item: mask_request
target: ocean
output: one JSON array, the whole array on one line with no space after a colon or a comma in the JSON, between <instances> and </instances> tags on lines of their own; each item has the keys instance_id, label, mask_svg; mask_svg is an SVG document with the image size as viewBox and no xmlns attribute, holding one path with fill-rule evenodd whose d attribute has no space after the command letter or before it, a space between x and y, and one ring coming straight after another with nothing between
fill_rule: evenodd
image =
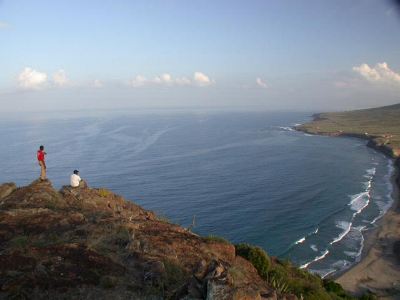
<instances>
[{"instance_id":1,"label":"ocean","mask_svg":"<svg viewBox=\"0 0 400 300\"><path fill-rule=\"evenodd\" d=\"M174 222L186 227L195 219L194 232L203 235L218 235L234 243L245 242L260 246L271 255L289 259L299 266L324 276L346 269L360 259L365 231L375 227L376 222L392 204L390 176L393 169L392 162L380 153L365 146L366 142L352 138L335 138L309 135L292 130L292 126L310 120L310 113L264 112L218 112L200 111L145 111L87 114L82 113L34 115L22 119L2 118L0 130L2 161L1 182L13 182L24 186L38 178L40 170L35 157L38 146L43 144L47 153L48 176L56 188L68 184L70 175L74 169L79 169L82 177L93 187L105 187Z\"/></svg>"}]
</instances>

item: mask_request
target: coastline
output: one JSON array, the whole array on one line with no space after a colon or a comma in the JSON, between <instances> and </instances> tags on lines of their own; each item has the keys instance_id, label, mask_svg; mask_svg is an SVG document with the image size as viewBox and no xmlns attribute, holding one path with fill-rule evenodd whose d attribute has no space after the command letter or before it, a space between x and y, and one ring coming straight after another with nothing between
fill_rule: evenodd
<instances>
[{"instance_id":1,"label":"coastline","mask_svg":"<svg viewBox=\"0 0 400 300\"><path fill-rule=\"evenodd\" d=\"M380 299L400 299L400 263L395 256L393 249L394 243L400 239L400 203L400 158L393 156L391 148L385 145L379 145L374 139L375 137L356 133L338 132L333 133L325 132L311 132L300 126L293 127L294 129L308 134L322 135L336 137L349 137L367 140L367 146L380 152L393 161L394 172L391 174L392 194L393 202L391 206L381 218L376 223L377 227L364 232L364 245L359 262L357 262L349 268L330 277L342 285L345 290L355 295L360 295L368 291L372 292L377 295ZM320 115L318 114L313 116L313 120L311 123L320 119Z\"/></svg>"},{"instance_id":2,"label":"coastline","mask_svg":"<svg viewBox=\"0 0 400 300\"><path fill-rule=\"evenodd\" d=\"M341 284L344 289L356 295L360 295L367 290L372 292L377 295L380 299L400 299L400 265L393 252L393 243L399 239L400 231L398 224L400 223L399 202L399 175L399 158L394 163L395 169L391 179L393 186L392 196L394 201L392 205L379 221L377 221L377 228L365 232L364 239L365 237L364 247L360 261L342 273L334 277L335 281Z\"/></svg>"}]
</instances>

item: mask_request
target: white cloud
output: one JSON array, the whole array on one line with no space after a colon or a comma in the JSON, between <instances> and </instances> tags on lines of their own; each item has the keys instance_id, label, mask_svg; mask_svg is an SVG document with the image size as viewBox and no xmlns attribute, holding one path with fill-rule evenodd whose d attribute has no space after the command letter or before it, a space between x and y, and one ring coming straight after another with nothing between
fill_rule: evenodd
<instances>
[{"instance_id":1,"label":"white cloud","mask_svg":"<svg viewBox=\"0 0 400 300\"><path fill-rule=\"evenodd\" d=\"M212 84L213 83L208 76L201 72L195 72L193 78L195 83L200 86L207 86Z\"/></svg>"},{"instance_id":2,"label":"white cloud","mask_svg":"<svg viewBox=\"0 0 400 300\"><path fill-rule=\"evenodd\" d=\"M208 76L203 73L199 72L195 72L193 76L193 80L191 80L186 77L173 77L170 73L166 73L156 76L151 79L149 79L142 75L138 75L133 79L128 82L128 85L132 87L142 87L148 85L153 85L176 86L187 86L191 85L202 86L206 86L214 83L214 81L210 80Z\"/></svg>"},{"instance_id":3,"label":"white cloud","mask_svg":"<svg viewBox=\"0 0 400 300\"><path fill-rule=\"evenodd\" d=\"M97 79L95 79L92 84L93 87L98 88L102 88L103 86L103 84L101 80Z\"/></svg>"},{"instance_id":4,"label":"white cloud","mask_svg":"<svg viewBox=\"0 0 400 300\"><path fill-rule=\"evenodd\" d=\"M257 85L263 88L268 88L268 87L267 83L260 78L258 78L260 77L256 78L256 81Z\"/></svg>"},{"instance_id":5,"label":"white cloud","mask_svg":"<svg viewBox=\"0 0 400 300\"><path fill-rule=\"evenodd\" d=\"M148 80L145 77L141 75L137 75L134 79L130 80L128 84L133 87L139 87L144 86L147 82L148 84Z\"/></svg>"},{"instance_id":6,"label":"white cloud","mask_svg":"<svg viewBox=\"0 0 400 300\"><path fill-rule=\"evenodd\" d=\"M359 73L362 77L370 82L377 83L396 84L400 84L400 74L395 72L391 70L386 62L381 63L377 63L374 68L365 63L358 66L353 67L353 71Z\"/></svg>"},{"instance_id":7,"label":"white cloud","mask_svg":"<svg viewBox=\"0 0 400 300\"><path fill-rule=\"evenodd\" d=\"M151 82L156 84L160 84L171 85L174 83L174 80L170 74L166 73L163 74L159 76L156 76L154 79L149 81L151 84Z\"/></svg>"},{"instance_id":8,"label":"white cloud","mask_svg":"<svg viewBox=\"0 0 400 300\"><path fill-rule=\"evenodd\" d=\"M68 85L69 81L64 70L60 69L55 73L53 75L53 81L56 86L60 87L64 87L64 86Z\"/></svg>"},{"instance_id":9,"label":"white cloud","mask_svg":"<svg viewBox=\"0 0 400 300\"><path fill-rule=\"evenodd\" d=\"M44 87L46 85L47 81L47 74L45 73L34 70L28 67L27 67L19 74L18 79L19 85L21 88L28 89L40 89Z\"/></svg>"}]
</instances>

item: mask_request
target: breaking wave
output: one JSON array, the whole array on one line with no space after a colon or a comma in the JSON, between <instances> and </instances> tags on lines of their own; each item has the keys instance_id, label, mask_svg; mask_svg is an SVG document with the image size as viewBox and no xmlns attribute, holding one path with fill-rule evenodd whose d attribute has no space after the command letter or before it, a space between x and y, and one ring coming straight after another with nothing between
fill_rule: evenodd
<instances>
[{"instance_id":1,"label":"breaking wave","mask_svg":"<svg viewBox=\"0 0 400 300\"><path fill-rule=\"evenodd\" d=\"M314 258L313 260L306 263L300 266L300 269L302 269L306 268L311 264L317 261L321 260L326 257L329 253L329 250L325 250L321 255Z\"/></svg>"}]
</instances>

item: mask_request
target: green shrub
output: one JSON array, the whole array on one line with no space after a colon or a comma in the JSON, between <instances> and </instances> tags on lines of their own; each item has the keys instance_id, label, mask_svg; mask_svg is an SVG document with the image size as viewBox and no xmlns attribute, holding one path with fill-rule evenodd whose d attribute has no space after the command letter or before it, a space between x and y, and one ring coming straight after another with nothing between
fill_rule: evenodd
<instances>
[{"instance_id":1,"label":"green shrub","mask_svg":"<svg viewBox=\"0 0 400 300\"><path fill-rule=\"evenodd\" d=\"M208 242L217 242L221 243L230 244L229 241L222 237L221 237L214 235L209 235L203 239Z\"/></svg>"},{"instance_id":2,"label":"green shrub","mask_svg":"<svg viewBox=\"0 0 400 300\"><path fill-rule=\"evenodd\" d=\"M169 299L176 298L172 296L183 286L187 279L187 274L183 267L177 261L169 260L164 260L163 263L165 268L165 272L162 279L163 281L162 285L165 294L163 298Z\"/></svg>"},{"instance_id":3,"label":"green shrub","mask_svg":"<svg viewBox=\"0 0 400 300\"><path fill-rule=\"evenodd\" d=\"M271 260L265 251L258 247L247 244L235 244L236 254L241 256L250 261L257 270L259 274L269 285L280 293L285 294L289 293L294 294L300 299L315 300L353 300L358 299L348 295L341 285L331 280L323 280L317 275L311 273L304 269L300 269L287 260L282 261L275 258ZM367 294L359 298L361 300L373 300L377 299L373 294Z\"/></svg>"},{"instance_id":4,"label":"green shrub","mask_svg":"<svg viewBox=\"0 0 400 300\"><path fill-rule=\"evenodd\" d=\"M171 224L172 224L171 220L166 216L161 214L157 214L157 220L164 223Z\"/></svg>"},{"instance_id":5,"label":"green shrub","mask_svg":"<svg viewBox=\"0 0 400 300\"><path fill-rule=\"evenodd\" d=\"M264 250L259 247L253 246L248 245L250 244L246 244L242 243L242 244L235 245L236 253L236 254L241 256L245 258L250 261L257 270L259 274L262 278L266 280L268 277L268 271L270 267L271 263L269 256L268 256Z\"/></svg>"},{"instance_id":6,"label":"green shrub","mask_svg":"<svg viewBox=\"0 0 400 300\"><path fill-rule=\"evenodd\" d=\"M235 266L229 268L228 272L231 277L233 278L234 282L243 280L245 277L245 273L244 275L243 270Z\"/></svg>"},{"instance_id":7,"label":"green shrub","mask_svg":"<svg viewBox=\"0 0 400 300\"><path fill-rule=\"evenodd\" d=\"M128 229L126 227L122 226L120 226L117 230L113 237L114 240L114 244L118 245L119 247L124 248L129 244L131 240L131 236Z\"/></svg>"},{"instance_id":8,"label":"green shrub","mask_svg":"<svg viewBox=\"0 0 400 300\"><path fill-rule=\"evenodd\" d=\"M268 282L268 284L280 293L285 293L289 292L289 285L287 281L283 278L282 277L271 274L269 274L267 282Z\"/></svg>"},{"instance_id":9,"label":"green shrub","mask_svg":"<svg viewBox=\"0 0 400 300\"><path fill-rule=\"evenodd\" d=\"M14 238L10 241L10 245L14 248L16 248L25 249L27 246L29 242L29 237L24 235L22 235Z\"/></svg>"},{"instance_id":10,"label":"green shrub","mask_svg":"<svg viewBox=\"0 0 400 300\"><path fill-rule=\"evenodd\" d=\"M99 195L102 197L106 197L110 195L112 193L106 189L102 188L98 190Z\"/></svg>"},{"instance_id":11,"label":"green shrub","mask_svg":"<svg viewBox=\"0 0 400 300\"><path fill-rule=\"evenodd\" d=\"M377 296L376 296L373 294L368 292L368 293L365 294L358 299L363 300L376 300L378 299Z\"/></svg>"},{"instance_id":12,"label":"green shrub","mask_svg":"<svg viewBox=\"0 0 400 300\"><path fill-rule=\"evenodd\" d=\"M323 280L323 285L326 291L333 293L341 297L346 297L347 295L341 285L331 280Z\"/></svg>"},{"instance_id":13,"label":"green shrub","mask_svg":"<svg viewBox=\"0 0 400 300\"><path fill-rule=\"evenodd\" d=\"M117 284L117 278L113 276L104 276L100 278L100 284L103 288L108 289L114 288Z\"/></svg>"}]
</instances>

